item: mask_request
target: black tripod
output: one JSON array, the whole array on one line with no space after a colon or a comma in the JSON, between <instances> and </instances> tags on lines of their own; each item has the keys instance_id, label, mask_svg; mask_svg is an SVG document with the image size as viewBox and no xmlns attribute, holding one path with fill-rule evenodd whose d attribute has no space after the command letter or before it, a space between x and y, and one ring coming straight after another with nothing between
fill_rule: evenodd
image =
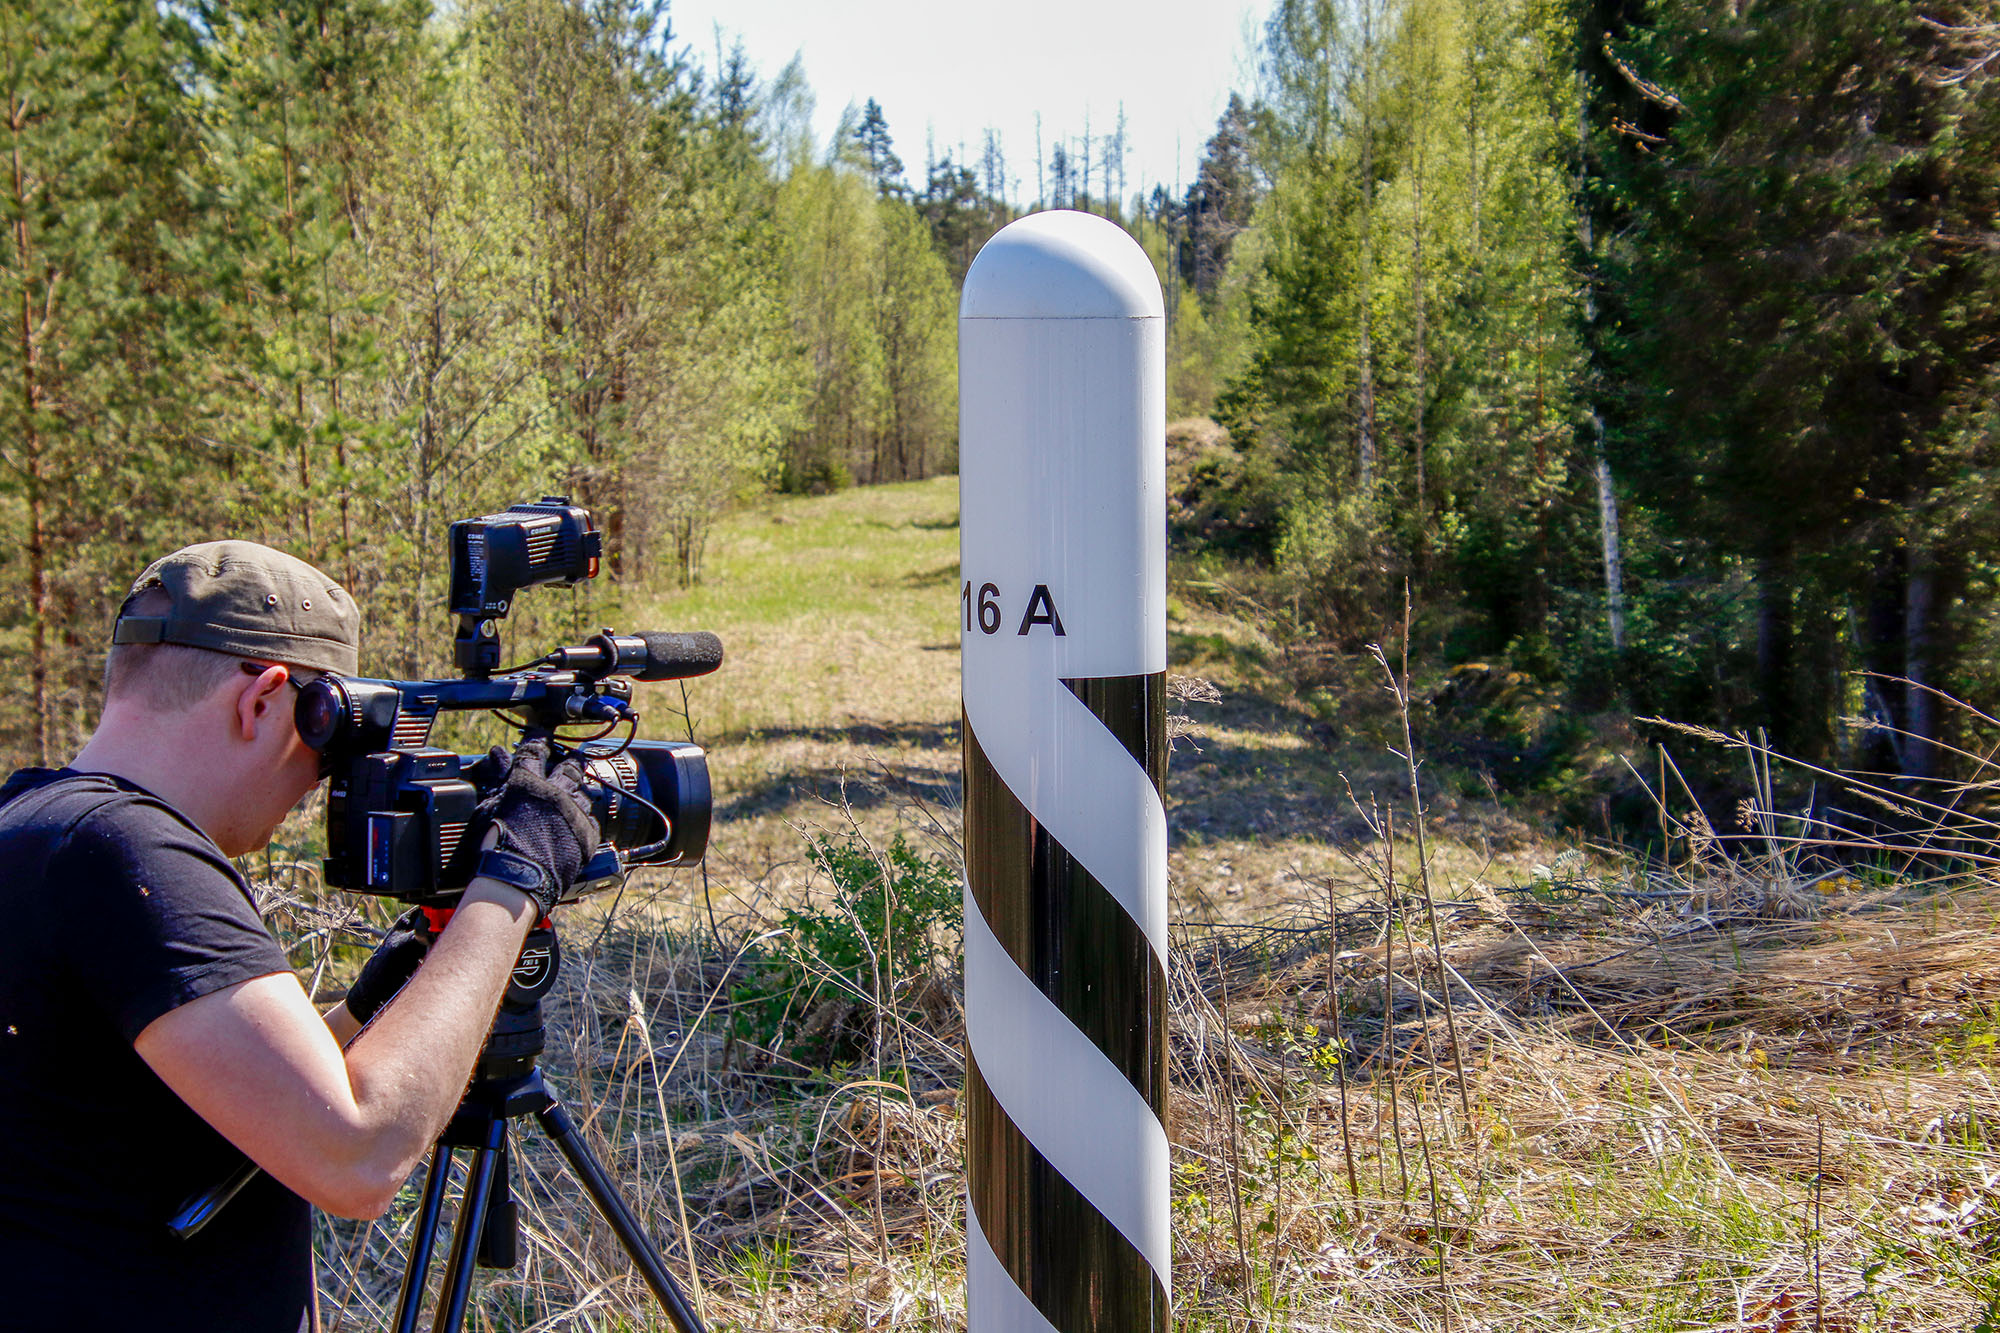
<instances>
[{"instance_id":1,"label":"black tripod","mask_svg":"<svg viewBox=\"0 0 2000 1333\"><path fill-rule=\"evenodd\" d=\"M705 1333L702 1324L648 1236L544 1080L535 1060L545 1045L540 999L551 989L560 961L554 931L544 924L531 931L464 1098L432 1152L400 1296L393 1333L414 1333L429 1273L455 1149L473 1149L433 1327L434 1333L457 1333L463 1323L474 1266L511 1269L518 1261L518 1222L510 1186L509 1122L532 1114L557 1148L605 1221L609 1223L679 1333Z\"/></svg>"}]
</instances>

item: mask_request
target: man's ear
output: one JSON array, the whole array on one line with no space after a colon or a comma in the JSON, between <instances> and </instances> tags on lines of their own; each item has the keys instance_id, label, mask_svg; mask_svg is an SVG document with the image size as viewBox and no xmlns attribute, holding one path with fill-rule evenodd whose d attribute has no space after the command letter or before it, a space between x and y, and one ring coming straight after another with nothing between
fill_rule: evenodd
<instances>
[{"instance_id":1,"label":"man's ear","mask_svg":"<svg viewBox=\"0 0 2000 1333\"><path fill-rule=\"evenodd\" d=\"M285 690L289 674L286 666L273 664L253 677L246 675L241 686L236 692L233 711L234 729L238 739L248 742L256 740L259 727L270 723L279 701L274 697Z\"/></svg>"}]
</instances>

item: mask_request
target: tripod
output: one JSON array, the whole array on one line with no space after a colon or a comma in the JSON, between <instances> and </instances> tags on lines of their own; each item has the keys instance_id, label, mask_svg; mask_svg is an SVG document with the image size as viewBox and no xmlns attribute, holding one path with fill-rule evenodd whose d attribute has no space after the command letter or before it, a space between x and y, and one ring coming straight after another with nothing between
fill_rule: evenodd
<instances>
[{"instance_id":1,"label":"tripod","mask_svg":"<svg viewBox=\"0 0 2000 1333\"><path fill-rule=\"evenodd\" d=\"M535 1060L545 1045L540 1001L553 984L561 957L554 933L545 923L531 931L463 1100L432 1152L399 1299L393 1333L414 1333L429 1274L455 1149L473 1150L432 1329L436 1333L457 1333L463 1324L474 1266L512 1268L518 1261L518 1220L510 1186L509 1122L532 1115L555 1145L605 1221L609 1223L679 1333L705 1333L703 1326L657 1250L543 1078Z\"/></svg>"}]
</instances>

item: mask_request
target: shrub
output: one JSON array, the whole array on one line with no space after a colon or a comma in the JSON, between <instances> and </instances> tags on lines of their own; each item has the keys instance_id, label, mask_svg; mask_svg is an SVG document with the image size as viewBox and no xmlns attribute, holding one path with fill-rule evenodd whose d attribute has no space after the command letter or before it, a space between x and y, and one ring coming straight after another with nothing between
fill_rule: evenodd
<instances>
[{"instance_id":1,"label":"shrub","mask_svg":"<svg viewBox=\"0 0 2000 1333\"><path fill-rule=\"evenodd\" d=\"M871 1047L876 1024L886 1017L913 1021L936 1016L944 974L961 949L962 897L958 871L944 858L918 852L899 834L884 852L855 835L841 841L815 840L810 845L811 862L832 882L831 898L785 912L780 935L755 963L750 979L733 989L732 1032L738 1038L814 1066L858 1061Z\"/></svg>"}]
</instances>

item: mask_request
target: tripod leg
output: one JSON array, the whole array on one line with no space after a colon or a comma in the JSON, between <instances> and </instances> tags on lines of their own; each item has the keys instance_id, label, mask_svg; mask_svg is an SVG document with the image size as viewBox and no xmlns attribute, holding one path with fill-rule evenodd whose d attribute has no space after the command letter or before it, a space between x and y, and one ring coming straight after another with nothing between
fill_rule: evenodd
<instances>
[{"instance_id":1,"label":"tripod leg","mask_svg":"<svg viewBox=\"0 0 2000 1333\"><path fill-rule=\"evenodd\" d=\"M458 1333L463 1321L474 1269L474 1255L481 1232L498 1161L507 1133L507 1120L494 1115L486 1123L482 1141L476 1148L468 1174L464 1196L454 1229L451 1255L433 1325L433 1333Z\"/></svg>"},{"instance_id":2,"label":"tripod leg","mask_svg":"<svg viewBox=\"0 0 2000 1333\"><path fill-rule=\"evenodd\" d=\"M706 1333L701 1322L666 1267L665 1261L581 1137L562 1106L551 1098L549 1106L537 1112L537 1117L591 1197L601 1215L610 1223L620 1240L680 1333Z\"/></svg>"},{"instance_id":3,"label":"tripod leg","mask_svg":"<svg viewBox=\"0 0 2000 1333\"><path fill-rule=\"evenodd\" d=\"M393 1333L414 1333L432 1258L452 1155L451 1149L441 1142L434 1147L429 1166L420 1210L413 1230Z\"/></svg>"},{"instance_id":4,"label":"tripod leg","mask_svg":"<svg viewBox=\"0 0 2000 1333\"><path fill-rule=\"evenodd\" d=\"M503 1139L500 1145L493 1186L483 1222L481 1239L477 1251L478 1267L494 1269L512 1269L518 1265L518 1213L511 1191L510 1151L508 1141Z\"/></svg>"}]
</instances>

